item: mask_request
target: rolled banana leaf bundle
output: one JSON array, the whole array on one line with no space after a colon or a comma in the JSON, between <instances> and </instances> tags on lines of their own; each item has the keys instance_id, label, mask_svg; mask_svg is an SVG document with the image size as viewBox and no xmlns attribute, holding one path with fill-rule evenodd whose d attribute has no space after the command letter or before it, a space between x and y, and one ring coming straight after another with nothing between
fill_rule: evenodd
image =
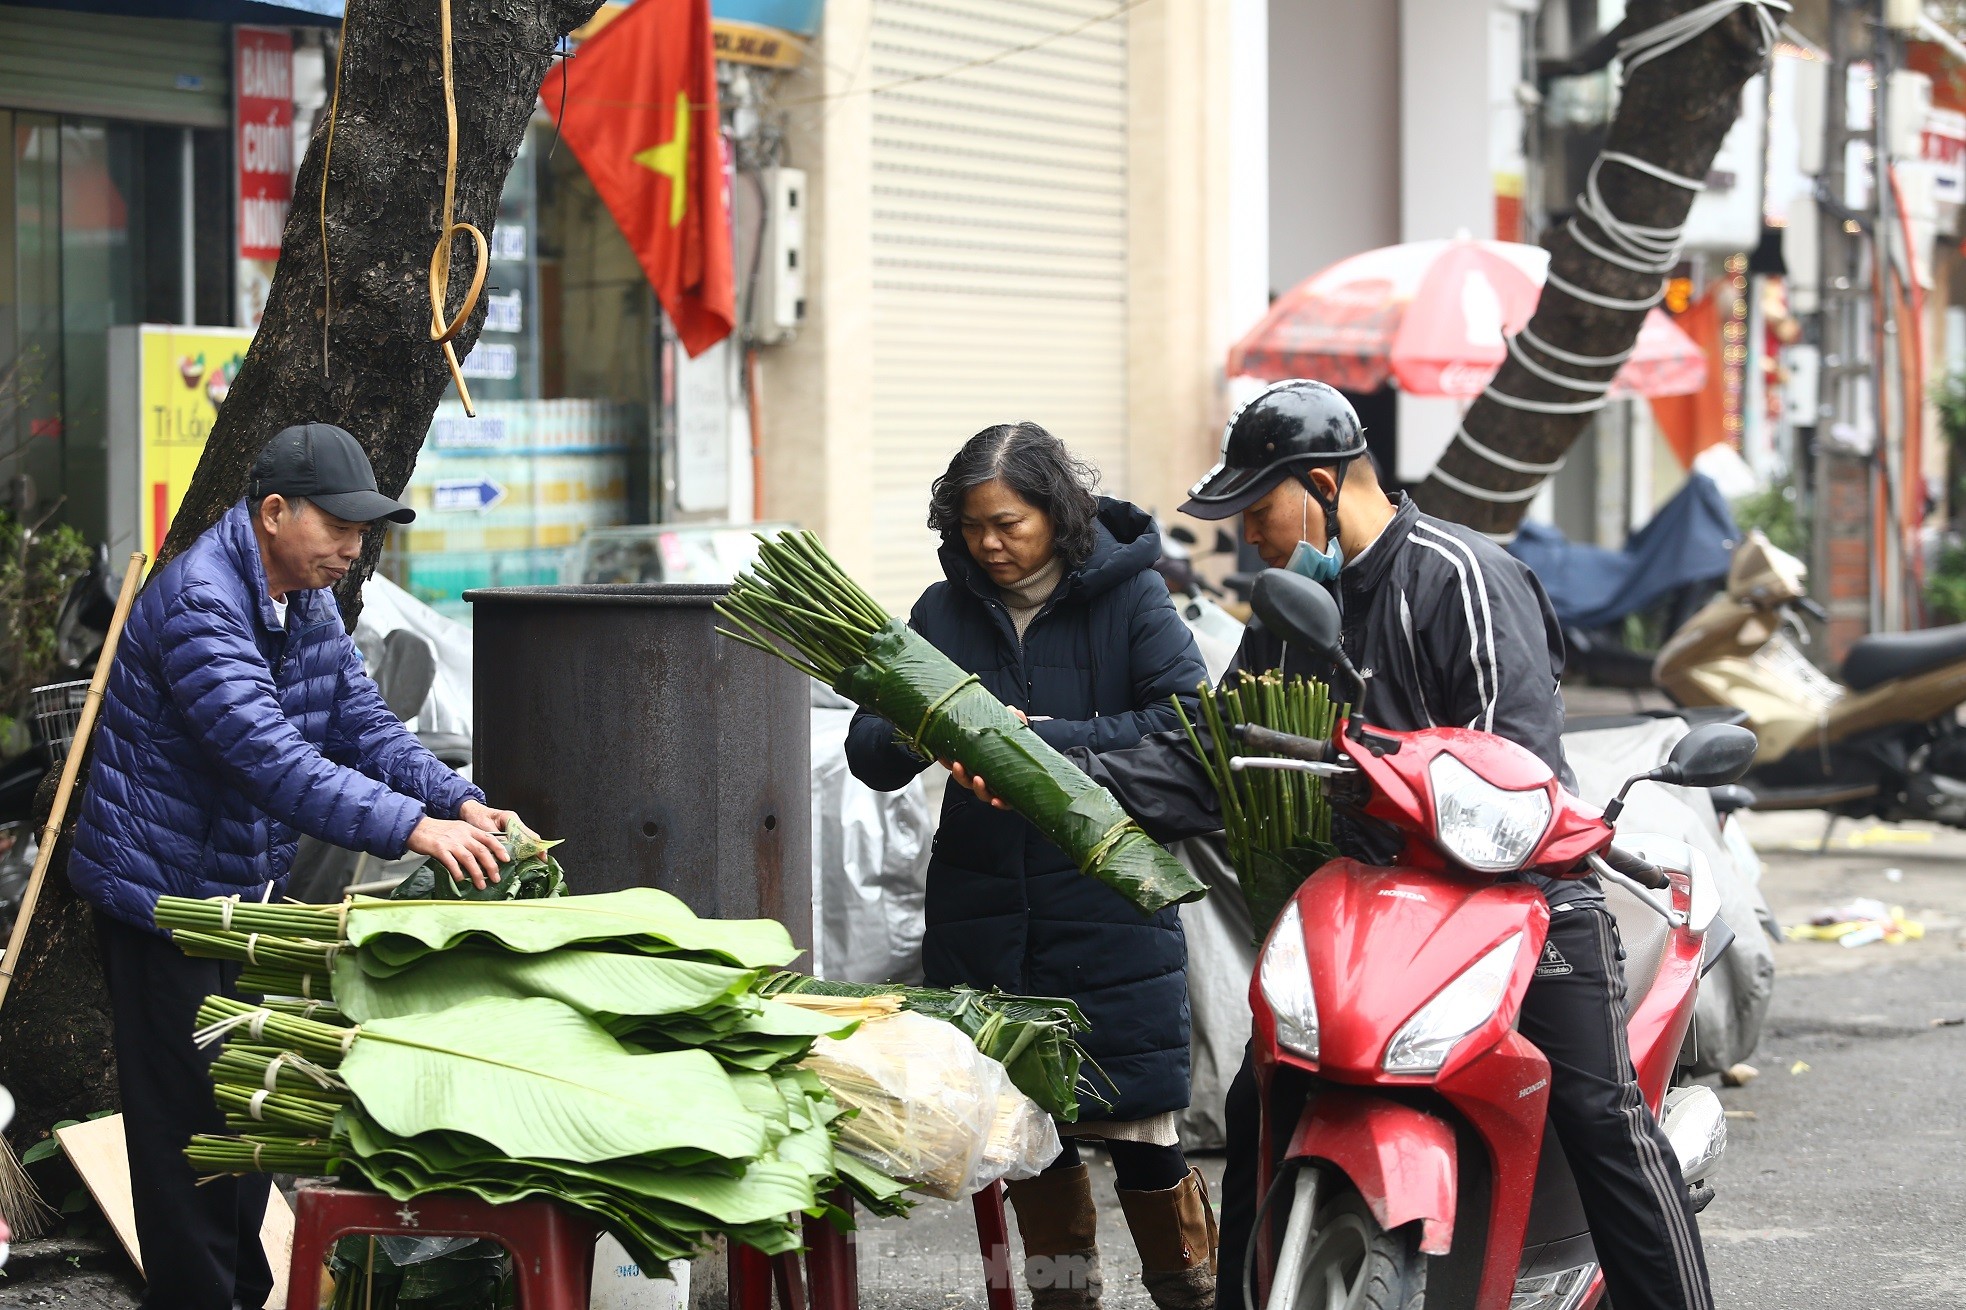
<instances>
[{"instance_id":1,"label":"rolled banana leaf bundle","mask_svg":"<svg viewBox=\"0 0 1966 1310\"><path fill-rule=\"evenodd\" d=\"M1074 860L1083 873L1102 882L1147 914L1206 895L1206 886L1135 824L1112 795L1065 759L959 666L884 609L847 576L811 533L787 531L762 540L758 563L740 577L716 609L733 626L719 632L784 660L894 724L909 747L926 759L950 759L986 779L992 791Z\"/></svg>"},{"instance_id":2,"label":"rolled banana leaf bundle","mask_svg":"<svg viewBox=\"0 0 1966 1310\"><path fill-rule=\"evenodd\" d=\"M1264 753L1247 749L1228 731L1237 724L1251 724L1304 737L1329 739L1339 712L1322 683L1273 671L1259 675L1243 675L1219 690L1204 683L1199 690L1200 732L1176 699L1176 711L1220 798L1230 862L1238 874L1259 943L1304 879L1338 853L1331 840L1331 814L1322 779L1307 773L1257 767L1233 768L1230 762L1239 756L1261 757Z\"/></svg>"}]
</instances>

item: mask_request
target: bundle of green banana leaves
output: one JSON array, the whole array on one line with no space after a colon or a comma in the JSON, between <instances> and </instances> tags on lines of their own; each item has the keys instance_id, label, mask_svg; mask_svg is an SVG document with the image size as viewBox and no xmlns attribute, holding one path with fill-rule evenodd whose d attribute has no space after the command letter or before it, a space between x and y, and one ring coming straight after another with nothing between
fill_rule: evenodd
<instances>
[{"instance_id":1,"label":"bundle of green banana leaves","mask_svg":"<svg viewBox=\"0 0 1966 1310\"><path fill-rule=\"evenodd\" d=\"M480 888L472 880L455 878L436 859L426 860L388 895L393 900L452 899L489 900L551 898L567 894L564 872L550 851L562 841L543 839L521 824L508 820L511 827L504 836L508 861L499 867L500 879Z\"/></svg>"},{"instance_id":2,"label":"bundle of green banana leaves","mask_svg":"<svg viewBox=\"0 0 1966 1310\"><path fill-rule=\"evenodd\" d=\"M822 980L791 972L779 972L763 982L765 996L896 997L903 1008L948 1022L969 1036L980 1052L1004 1065L1013 1084L1053 1117L1070 1123L1079 1117L1081 1095L1104 1106L1110 1104L1098 1091L1084 1070L1104 1075L1079 1044L1079 1036L1089 1025L1077 1006L1067 998L1014 996L962 987L946 990L890 984L860 984Z\"/></svg>"},{"instance_id":3,"label":"bundle of green banana leaves","mask_svg":"<svg viewBox=\"0 0 1966 1310\"><path fill-rule=\"evenodd\" d=\"M189 954L245 961L259 988L291 999L256 1003L210 996L198 1014L201 1041L225 1041L212 1070L216 1098L237 1136L195 1137L186 1155L201 1172L353 1173L400 1200L437 1190L464 1190L496 1203L541 1194L591 1214L654 1276L719 1232L771 1254L798 1247L797 1215L827 1213L826 1194L839 1185L884 1214L903 1209L902 1186L833 1147L840 1107L817 1076L795 1067L819 1035L845 1035L854 1023L762 997L763 976L798 953L776 922L701 920L666 892L638 888L604 895L514 900L355 901L332 907L160 899L155 918Z\"/></svg>"},{"instance_id":4,"label":"bundle of green banana leaves","mask_svg":"<svg viewBox=\"0 0 1966 1310\"><path fill-rule=\"evenodd\" d=\"M737 580L716 610L735 627L718 629L726 636L774 655L894 723L908 745L925 759L948 759L985 778L992 791L1075 860L1081 871L1114 889L1145 913L1205 896L1206 886L1132 822L1113 796L1075 767L963 670L900 620L893 618L840 568L812 533L789 531L763 538L758 562Z\"/></svg>"},{"instance_id":5,"label":"bundle of green banana leaves","mask_svg":"<svg viewBox=\"0 0 1966 1310\"><path fill-rule=\"evenodd\" d=\"M1204 683L1199 689L1200 731L1177 699L1173 702L1192 745L1204 765L1220 799L1230 863L1237 872L1259 943L1294 892L1312 872L1338 853L1331 841L1331 815L1321 779L1308 773L1257 767L1231 767L1236 757L1262 757L1263 752L1246 749L1228 730L1236 724L1251 724L1308 738L1329 739L1339 712L1323 683L1273 672L1236 677L1219 690Z\"/></svg>"}]
</instances>

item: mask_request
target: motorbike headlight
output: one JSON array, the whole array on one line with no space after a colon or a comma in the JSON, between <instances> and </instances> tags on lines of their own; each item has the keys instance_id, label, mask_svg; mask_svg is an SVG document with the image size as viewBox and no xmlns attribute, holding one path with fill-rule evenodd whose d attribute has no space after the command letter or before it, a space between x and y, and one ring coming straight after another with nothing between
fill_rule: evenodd
<instances>
[{"instance_id":1,"label":"motorbike headlight","mask_svg":"<svg viewBox=\"0 0 1966 1310\"><path fill-rule=\"evenodd\" d=\"M1488 1021L1496 1012L1514 969L1523 934L1517 932L1482 957L1434 995L1392 1038L1382 1064L1389 1074L1430 1074L1438 1071L1459 1041Z\"/></svg>"},{"instance_id":2,"label":"motorbike headlight","mask_svg":"<svg viewBox=\"0 0 1966 1310\"><path fill-rule=\"evenodd\" d=\"M1319 1058L1319 1020L1311 981L1299 906L1292 900L1280 914L1259 965L1260 988L1275 1017L1277 1039L1281 1045L1311 1060Z\"/></svg>"},{"instance_id":3,"label":"motorbike headlight","mask_svg":"<svg viewBox=\"0 0 1966 1310\"><path fill-rule=\"evenodd\" d=\"M1439 843L1469 869L1500 874L1518 869L1526 862L1550 822L1552 807L1546 790L1507 791L1490 784L1452 755L1442 751L1429 764Z\"/></svg>"}]
</instances>

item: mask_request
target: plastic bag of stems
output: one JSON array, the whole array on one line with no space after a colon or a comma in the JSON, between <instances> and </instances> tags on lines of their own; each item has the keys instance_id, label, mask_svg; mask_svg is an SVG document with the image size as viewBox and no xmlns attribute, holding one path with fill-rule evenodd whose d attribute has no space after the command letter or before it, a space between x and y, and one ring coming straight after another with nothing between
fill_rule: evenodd
<instances>
[{"instance_id":1,"label":"plastic bag of stems","mask_svg":"<svg viewBox=\"0 0 1966 1310\"><path fill-rule=\"evenodd\" d=\"M1082 871L1113 889L1146 914L1206 895L1205 885L1133 823L1112 795L1071 764L964 671L902 621L892 617L840 568L812 533L788 531L762 541L758 562L738 578L716 609L732 626L719 632L778 657L896 725L906 743L925 759L949 759L986 778L993 792L1071 857Z\"/></svg>"},{"instance_id":2,"label":"plastic bag of stems","mask_svg":"<svg viewBox=\"0 0 1966 1310\"><path fill-rule=\"evenodd\" d=\"M1014 1086L1055 1118L1071 1123L1079 1117L1081 1096L1102 1106L1110 1104L1086 1071L1096 1074L1108 1090L1117 1090L1081 1047L1078 1037L1090 1027L1077 1005L1065 998L1016 996L967 988L937 989L888 984L860 984L822 980L791 972L778 972L763 982L763 994L796 1001L801 997L894 998L901 1008L939 1019L960 1029L981 1052L1004 1066Z\"/></svg>"},{"instance_id":3,"label":"plastic bag of stems","mask_svg":"<svg viewBox=\"0 0 1966 1310\"><path fill-rule=\"evenodd\" d=\"M1259 944L1290 897L1310 874L1338 853L1331 842L1331 815L1321 778L1304 772L1259 768L1232 769L1231 759L1265 755L1245 748L1227 730L1235 724L1252 724L1308 738L1329 739L1339 712L1323 683L1273 672L1238 677L1219 690L1204 684L1199 688L1200 731L1176 699L1182 723L1220 798L1229 860L1239 876Z\"/></svg>"},{"instance_id":4,"label":"plastic bag of stems","mask_svg":"<svg viewBox=\"0 0 1966 1310\"><path fill-rule=\"evenodd\" d=\"M820 1039L801 1067L816 1074L850 1114L842 1123L838 1147L866 1164L929 1195L950 1201L969 1196L1000 1180L1033 1178L1060 1153L1060 1140L1052 1119L1032 1100L1014 1087L1003 1064L984 1056L961 1032L924 1014L897 1012L870 1018L845 1039Z\"/></svg>"}]
</instances>

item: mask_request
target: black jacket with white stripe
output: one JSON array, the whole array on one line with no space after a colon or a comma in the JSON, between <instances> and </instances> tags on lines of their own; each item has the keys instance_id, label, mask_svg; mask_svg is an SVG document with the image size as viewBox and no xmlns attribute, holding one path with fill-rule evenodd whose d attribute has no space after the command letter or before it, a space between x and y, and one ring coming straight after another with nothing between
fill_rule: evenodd
<instances>
[{"instance_id":1,"label":"black jacket with white stripe","mask_svg":"<svg viewBox=\"0 0 1966 1310\"><path fill-rule=\"evenodd\" d=\"M1423 514L1402 494L1393 518L1370 548L1343 568L1339 586L1345 651L1367 682L1362 715L1371 723L1397 732L1455 725L1493 732L1525 747L1549 764L1567 790L1577 787L1560 745L1564 716L1560 684L1565 652L1558 622L1539 582L1527 567L1477 532ZM1136 748L1073 760L1111 790L1150 834L1169 841L1219 829L1222 823L1212 787L1184 735L1162 733L1144 739ZM1342 693L1327 662L1251 622L1230 672L1277 669L1325 681ZM1594 880L1556 880L1532 877L1554 905L1600 896ZM1339 833L1341 844L1373 846L1366 832ZM1385 853L1360 849L1362 859Z\"/></svg>"}]
</instances>

